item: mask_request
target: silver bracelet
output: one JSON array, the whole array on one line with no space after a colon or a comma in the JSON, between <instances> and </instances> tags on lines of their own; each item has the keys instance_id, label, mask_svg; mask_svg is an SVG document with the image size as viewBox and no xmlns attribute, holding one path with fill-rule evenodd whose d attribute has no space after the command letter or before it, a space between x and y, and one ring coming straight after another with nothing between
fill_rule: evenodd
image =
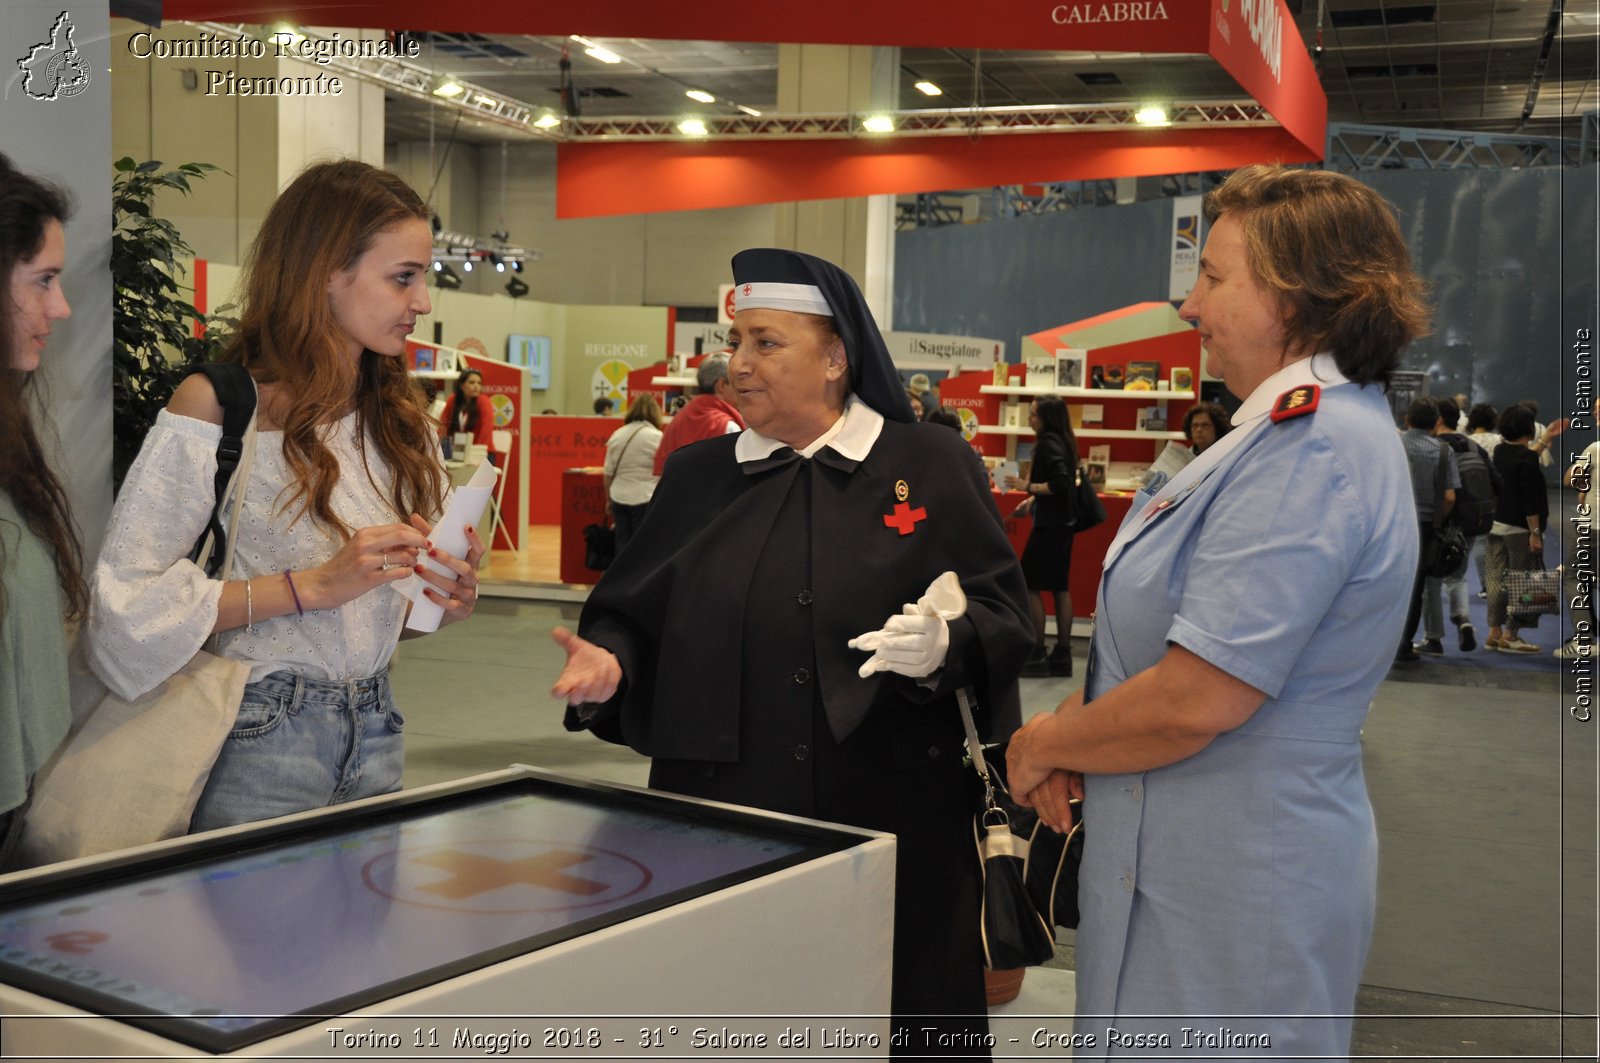
<instances>
[{"instance_id":1,"label":"silver bracelet","mask_svg":"<svg viewBox=\"0 0 1600 1063\"><path fill-rule=\"evenodd\" d=\"M248 578L244 580L244 586L246 597L246 607L247 617L245 629L248 633L253 633L253 598L250 580Z\"/></svg>"}]
</instances>

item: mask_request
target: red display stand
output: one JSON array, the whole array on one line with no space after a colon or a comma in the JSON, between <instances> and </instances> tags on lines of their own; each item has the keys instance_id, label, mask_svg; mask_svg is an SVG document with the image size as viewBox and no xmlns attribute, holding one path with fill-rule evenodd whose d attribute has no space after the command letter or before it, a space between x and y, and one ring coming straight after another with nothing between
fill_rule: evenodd
<instances>
[{"instance_id":1,"label":"red display stand","mask_svg":"<svg viewBox=\"0 0 1600 1063\"><path fill-rule=\"evenodd\" d=\"M571 584L595 584L602 573L585 565L586 547L582 529L587 525L606 521L603 474L583 469L567 469L560 476L560 538L559 573L561 582Z\"/></svg>"},{"instance_id":2,"label":"red display stand","mask_svg":"<svg viewBox=\"0 0 1600 1063\"><path fill-rule=\"evenodd\" d=\"M619 417L598 417L534 416L530 424L530 469L528 481L530 494L530 523L546 525L565 524L562 478L568 469L604 466L606 440L624 423Z\"/></svg>"},{"instance_id":3,"label":"red display stand","mask_svg":"<svg viewBox=\"0 0 1600 1063\"><path fill-rule=\"evenodd\" d=\"M495 430L511 431L512 439L502 472L506 484L500 499L501 523L496 527L492 549L520 550L526 543L526 523L527 503L524 496L527 479L523 456L527 451L521 444L521 427L526 421L524 406L528 403L527 369L498 360L482 357L460 351L457 356L466 364L462 367L482 373L483 393L489 398L495 414Z\"/></svg>"}]
</instances>

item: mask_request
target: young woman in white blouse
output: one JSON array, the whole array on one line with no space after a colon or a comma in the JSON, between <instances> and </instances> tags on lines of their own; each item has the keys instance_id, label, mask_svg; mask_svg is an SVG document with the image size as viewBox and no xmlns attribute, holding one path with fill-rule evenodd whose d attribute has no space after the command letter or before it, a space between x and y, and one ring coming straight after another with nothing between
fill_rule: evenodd
<instances>
[{"instance_id":1,"label":"young woman in white blouse","mask_svg":"<svg viewBox=\"0 0 1600 1063\"><path fill-rule=\"evenodd\" d=\"M352 160L310 166L282 193L263 223L246 268L241 326L223 358L247 368L258 387L257 435L229 581L212 580L186 557L210 518L222 410L210 382L199 374L185 379L150 433L121 490L91 582L90 658L95 671L117 692L131 698L163 682L216 633L222 655L252 665L239 716L199 800L190 829L200 831L398 790L403 762L401 722L389 689L387 670L409 603L387 587L416 571L449 623L468 617L477 599L476 567L485 547L469 526L469 554L463 560L432 550L426 536L443 508L447 488L431 424L403 363L406 337L431 304L426 287L432 242L429 211L413 190L392 174ZM417 563L424 550L448 567L455 578L438 576Z\"/></svg>"}]
</instances>

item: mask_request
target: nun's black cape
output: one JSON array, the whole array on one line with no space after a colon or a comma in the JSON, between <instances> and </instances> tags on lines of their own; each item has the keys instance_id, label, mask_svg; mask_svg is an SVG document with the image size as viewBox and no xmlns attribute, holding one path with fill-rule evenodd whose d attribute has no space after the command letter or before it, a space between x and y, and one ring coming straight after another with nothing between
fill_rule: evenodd
<instances>
[{"instance_id":1,"label":"nun's black cape","mask_svg":"<svg viewBox=\"0 0 1600 1063\"><path fill-rule=\"evenodd\" d=\"M568 727L584 726L653 758L652 787L892 832L898 836L894 1013L984 1015L977 909L980 886L971 830L976 775L962 761L962 731L953 691L975 690L980 728L1001 739L1020 724L1016 675L1033 641L1023 581L979 460L958 434L942 426L886 420L869 454L858 464L825 447L812 461L785 449L752 474L735 461L736 435L699 442L670 456L645 522L592 592L582 613L578 633L617 655L626 679L612 702L569 710ZM847 648L849 638L880 628L945 570L955 570L969 601L966 615L950 624L950 651L931 688L894 673L857 676L868 653ZM899 510L916 517L907 535L884 522ZM983 1029L979 1019L951 1030Z\"/></svg>"}]
</instances>

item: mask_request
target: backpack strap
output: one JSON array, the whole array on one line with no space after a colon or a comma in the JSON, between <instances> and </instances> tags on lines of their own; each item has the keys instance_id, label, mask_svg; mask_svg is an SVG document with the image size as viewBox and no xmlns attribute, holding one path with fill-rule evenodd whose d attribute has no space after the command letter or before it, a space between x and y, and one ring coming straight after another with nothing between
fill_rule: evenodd
<instances>
[{"instance_id":1,"label":"backpack strap","mask_svg":"<svg viewBox=\"0 0 1600 1063\"><path fill-rule=\"evenodd\" d=\"M194 368L192 372L205 375L210 382L223 409L222 435L216 449L217 466L213 483L214 501L210 522L190 552L190 558L211 574L226 551L227 536L222 516L227 490L238 468L244 449L244 438L255 416L257 397L254 381L243 366L224 363L207 363ZM211 545L206 557L200 556L209 536Z\"/></svg>"}]
</instances>

